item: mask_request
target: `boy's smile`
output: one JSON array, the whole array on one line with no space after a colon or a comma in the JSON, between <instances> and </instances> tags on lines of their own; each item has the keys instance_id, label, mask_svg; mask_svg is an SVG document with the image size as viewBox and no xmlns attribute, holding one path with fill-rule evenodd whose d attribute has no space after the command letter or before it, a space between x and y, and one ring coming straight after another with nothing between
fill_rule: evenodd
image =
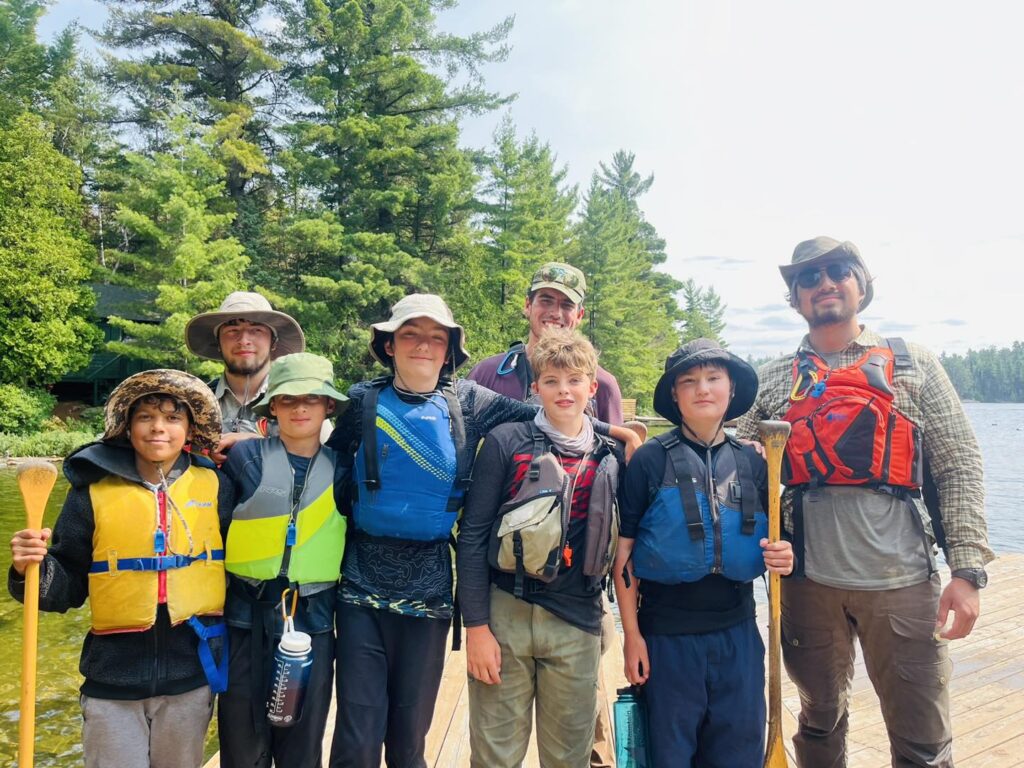
<instances>
[{"instance_id":1,"label":"boy's smile","mask_svg":"<svg viewBox=\"0 0 1024 768\"><path fill-rule=\"evenodd\" d=\"M169 400L165 399L153 404L141 402L136 405L130 421L129 439L137 455L146 462L163 465L165 468L177 460L188 438L190 422L187 410L183 408L176 411Z\"/></svg>"},{"instance_id":2,"label":"boy's smile","mask_svg":"<svg viewBox=\"0 0 1024 768\"><path fill-rule=\"evenodd\" d=\"M587 405L596 392L598 386L596 380L583 372L552 367L549 366L542 371L540 376L532 385L534 392L539 396L548 419L568 436L575 436L582 427L582 420Z\"/></svg>"}]
</instances>

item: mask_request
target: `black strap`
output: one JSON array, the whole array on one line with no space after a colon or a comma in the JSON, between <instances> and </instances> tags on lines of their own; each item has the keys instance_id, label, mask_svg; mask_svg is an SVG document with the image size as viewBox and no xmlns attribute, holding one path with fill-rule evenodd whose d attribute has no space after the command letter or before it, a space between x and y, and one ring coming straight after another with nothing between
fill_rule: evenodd
<instances>
[{"instance_id":1,"label":"black strap","mask_svg":"<svg viewBox=\"0 0 1024 768\"><path fill-rule=\"evenodd\" d=\"M388 379L375 379L370 384L362 399L361 406L362 425L361 436L364 456L365 478L365 485L372 490L380 489L380 475L377 456L376 421L379 390L387 384Z\"/></svg>"},{"instance_id":2,"label":"black strap","mask_svg":"<svg viewBox=\"0 0 1024 768\"><path fill-rule=\"evenodd\" d=\"M507 375L508 372L513 372L521 387L521 395L518 399L524 401L530 397L530 386L532 382L532 371L528 360L526 346L523 341L516 341L510 346L500 367L507 371L498 375ZM512 365L510 371L506 367L510 361Z\"/></svg>"},{"instance_id":3,"label":"black strap","mask_svg":"<svg viewBox=\"0 0 1024 768\"><path fill-rule=\"evenodd\" d=\"M532 456L528 471L528 479L532 481L539 479L539 461L547 449L546 440L542 431L538 428L534 422L530 422L530 426L532 442Z\"/></svg>"},{"instance_id":4,"label":"black strap","mask_svg":"<svg viewBox=\"0 0 1024 768\"><path fill-rule=\"evenodd\" d=\"M683 446L673 431L654 437L666 449L667 459L671 463L679 494L689 536L694 541L702 539L704 535L704 525L691 474L687 469Z\"/></svg>"},{"instance_id":5,"label":"black strap","mask_svg":"<svg viewBox=\"0 0 1024 768\"><path fill-rule=\"evenodd\" d=\"M462 408L453 383L441 390L447 404L450 421L450 427L456 454L456 477L454 488L458 490L467 490L471 481L471 464L470 457L464 448L466 444L466 434Z\"/></svg>"},{"instance_id":6,"label":"black strap","mask_svg":"<svg viewBox=\"0 0 1024 768\"><path fill-rule=\"evenodd\" d=\"M793 537L792 544L794 552L794 569L791 575L798 577L805 576L804 566L805 558L804 550L805 546L804 518L803 513L803 488L795 488L792 494L792 509Z\"/></svg>"},{"instance_id":7,"label":"black strap","mask_svg":"<svg viewBox=\"0 0 1024 768\"><path fill-rule=\"evenodd\" d=\"M742 514L742 523L741 532L745 535L753 534L755 527L755 514L757 503L757 493L754 483L752 467L749 458L739 445L735 445L730 439L730 446L733 450L734 460L736 464L740 487L740 502Z\"/></svg>"},{"instance_id":8,"label":"black strap","mask_svg":"<svg viewBox=\"0 0 1024 768\"><path fill-rule=\"evenodd\" d=\"M893 353L895 369L913 369L913 361L905 340L900 337L891 337L885 339L885 343Z\"/></svg>"},{"instance_id":9,"label":"black strap","mask_svg":"<svg viewBox=\"0 0 1024 768\"><path fill-rule=\"evenodd\" d=\"M516 566L514 590L514 596L522 599L524 592L525 576L524 557L521 533L518 530L513 533L513 553L515 560Z\"/></svg>"}]
</instances>

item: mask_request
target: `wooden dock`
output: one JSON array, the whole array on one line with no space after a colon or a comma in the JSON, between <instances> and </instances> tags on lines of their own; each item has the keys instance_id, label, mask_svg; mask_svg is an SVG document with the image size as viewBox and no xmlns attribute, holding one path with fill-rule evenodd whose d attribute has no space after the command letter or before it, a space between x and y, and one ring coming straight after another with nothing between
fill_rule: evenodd
<instances>
[{"instance_id":1,"label":"wooden dock","mask_svg":"<svg viewBox=\"0 0 1024 768\"><path fill-rule=\"evenodd\" d=\"M982 614L970 637L950 644L954 668L951 690L955 758L958 768L1006 768L1024 765L1024 600L1020 584L1024 577L1024 554L1003 555L989 566L990 584L982 593ZM464 652L449 652L432 725L426 744L427 765L436 768L467 768L469 764L467 677ZM890 765L886 733L876 697L859 658L853 683L850 720L849 768L884 768ZM796 728L799 705L798 692L783 674L783 725L791 766L796 766L789 742ZM615 646L604 656L603 671L611 705L617 688L625 685L622 669L621 646ZM535 744L531 744L524 766L539 768ZM329 750L333 727L332 713L325 736L325 761ZM767 623L767 611L759 605L759 622ZM216 755L205 768L219 768Z\"/></svg>"}]
</instances>

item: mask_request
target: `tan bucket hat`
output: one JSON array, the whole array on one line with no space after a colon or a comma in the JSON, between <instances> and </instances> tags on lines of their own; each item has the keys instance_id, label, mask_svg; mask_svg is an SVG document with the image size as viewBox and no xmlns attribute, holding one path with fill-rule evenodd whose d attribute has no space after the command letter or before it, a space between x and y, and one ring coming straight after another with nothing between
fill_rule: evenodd
<instances>
[{"instance_id":1,"label":"tan bucket hat","mask_svg":"<svg viewBox=\"0 0 1024 768\"><path fill-rule=\"evenodd\" d=\"M819 265L837 261L849 261L859 266L865 277L864 296L859 305L858 311L865 309L873 298L872 277L855 244L849 241L842 242L826 236L820 236L810 240L802 241L795 247L790 265L779 265L780 273L789 288L796 275L805 270Z\"/></svg>"},{"instance_id":2,"label":"tan bucket hat","mask_svg":"<svg viewBox=\"0 0 1024 768\"><path fill-rule=\"evenodd\" d=\"M281 395L322 395L334 400L337 404L334 416L339 415L346 405L348 398L333 387L334 375L333 366L326 358L310 353L295 353L278 358L272 363L269 372L268 389L262 398L251 409L259 415L269 416L270 403L273 397Z\"/></svg>"},{"instance_id":3,"label":"tan bucket hat","mask_svg":"<svg viewBox=\"0 0 1024 768\"><path fill-rule=\"evenodd\" d=\"M376 360L386 366L391 367L391 359L384 349L384 343L394 332L406 322L415 318L426 317L449 329L450 333L449 347L453 357L452 364L454 369L458 369L470 358L465 346L465 333L463 327L455 322L451 310L439 295L415 293L401 298L392 308L390 318L386 321L371 324L370 352Z\"/></svg>"},{"instance_id":4,"label":"tan bucket hat","mask_svg":"<svg viewBox=\"0 0 1024 768\"><path fill-rule=\"evenodd\" d=\"M105 431L100 440L107 442L125 439L129 420L129 409L134 402L143 397L155 394L167 394L185 403L191 414L191 444L194 449L214 449L220 440L221 432L221 416L219 404L209 386L200 379L183 371L168 369L155 369L134 374L119 384L110 395L104 409Z\"/></svg>"},{"instance_id":5,"label":"tan bucket hat","mask_svg":"<svg viewBox=\"0 0 1024 768\"><path fill-rule=\"evenodd\" d=\"M186 344L189 350L200 357L213 360L222 360L218 339L219 328L228 321L240 319L269 326L274 334L274 343L271 353L271 359L306 350L303 332L297 321L287 314L274 310L268 300L259 293L238 291L229 294L216 312L208 312L197 315L188 322L185 329Z\"/></svg>"}]
</instances>

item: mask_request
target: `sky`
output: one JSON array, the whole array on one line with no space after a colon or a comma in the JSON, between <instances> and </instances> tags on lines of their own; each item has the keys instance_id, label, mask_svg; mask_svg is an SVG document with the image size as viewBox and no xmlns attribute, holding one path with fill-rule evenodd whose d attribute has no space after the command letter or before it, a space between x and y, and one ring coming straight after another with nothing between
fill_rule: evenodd
<instances>
[{"instance_id":1,"label":"sky","mask_svg":"<svg viewBox=\"0 0 1024 768\"><path fill-rule=\"evenodd\" d=\"M870 328L952 353L1024 340L1017 309L1024 301L1024 53L1018 34L1024 26L1024 4L1010 0L988 2L781 0L467 0L438 17L441 30L464 34L488 28L514 14L508 60L484 68L487 88L517 97L507 109L522 136L533 131L555 151L582 193L595 169L621 148L636 154L635 169L656 179L639 204L667 244L665 272L715 288L727 305L725 337L735 352L760 358L793 350L807 326L784 299L786 288L777 271L800 241L822 234L856 243L875 280L875 300L860 317ZM98 26L103 7L94 0L58 0L40 25L44 37L73 19ZM461 140L466 147L486 147L504 111L465 120Z\"/></svg>"}]
</instances>

